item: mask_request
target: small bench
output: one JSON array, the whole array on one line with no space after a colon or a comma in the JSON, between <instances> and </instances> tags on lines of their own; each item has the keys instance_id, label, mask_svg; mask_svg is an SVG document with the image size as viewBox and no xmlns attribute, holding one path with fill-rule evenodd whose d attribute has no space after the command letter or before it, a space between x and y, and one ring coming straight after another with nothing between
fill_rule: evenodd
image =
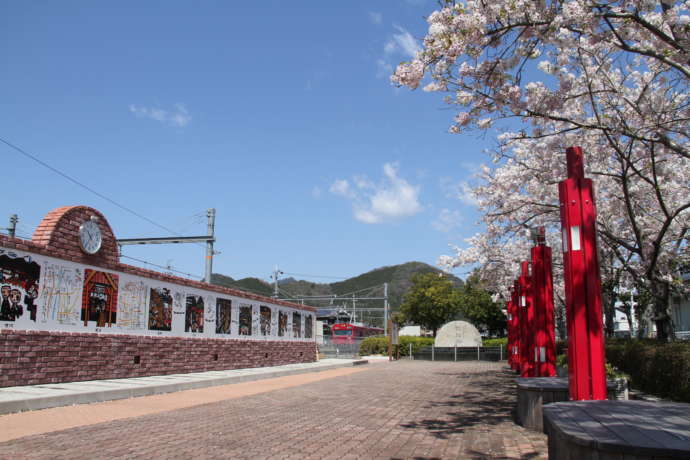
<instances>
[{"instance_id":1,"label":"small bench","mask_svg":"<svg viewBox=\"0 0 690 460\"><path fill-rule=\"evenodd\" d=\"M569 401L569 387L567 378L553 377L535 377L533 378L516 378L518 393L517 418L519 424L531 430L543 432L543 420L542 407L546 404ZM616 399L616 382L608 381L607 386L609 399Z\"/></svg>"},{"instance_id":2,"label":"small bench","mask_svg":"<svg viewBox=\"0 0 690 460\"><path fill-rule=\"evenodd\" d=\"M635 460L690 459L690 404L680 403L654 403L639 401L612 401L574 401L549 404L543 408L544 420L544 430L548 437L549 460L563 460L595 458L601 460L616 459Z\"/></svg>"}]
</instances>

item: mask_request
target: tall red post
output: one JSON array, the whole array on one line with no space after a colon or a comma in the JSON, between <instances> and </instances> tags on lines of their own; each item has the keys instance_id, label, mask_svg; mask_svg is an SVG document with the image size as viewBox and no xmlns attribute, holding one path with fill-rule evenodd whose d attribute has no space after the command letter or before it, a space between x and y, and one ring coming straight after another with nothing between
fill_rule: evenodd
<instances>
[{"instance_id":1,"label":"tall red post","mask_svg":"<svg viewBox=\"0 0 690 460\"><path fill-rule=\"evenodd\" d=\"M596 240L596 212L592 181L584 177L583 153L581 147L571 147L566 150L568 179L559 182L559 192L562 232L566 309L568 329L568 347L569 391L571 400L603 400L607 397L600 279Z\"/></svg>"},{"instance_id":2,"label":"tall red post","mask_svg":"<svg viewBox=\"0 0 690 460\"><path fill-rule=\"evenodd\" d=\"M511 293L511 298L513 321L513 336L511 353L513 357L513 370L519 371L521 366L520 343L522 335L520 330L521 326L519 316L520 314L518 306L518 288L517 281L515 281Z\"/></svg>"},{"instance_id":3,"label":"tall red post","mask_svg":"<svg viewBox=\"0 0 690 460\"><path fill-rule=\"evenodd\" d=\"M545 227L538 227L535 237L535 245L531 250L534 315L535 330L534 341L535 376L542 377L552 377L556 375L555 360L555 333L552 270L552 259L551 248L545 245Z\"/></svg>"},{"instance_id":4,"label":"tall red post","mask_svg":"<svg viewBox=\"0 0 690 460\"><path fill-rule=\"evenodd\" d=\"M534 334L534 313L531 283L531 277L529 271L529 262L525 261L521 263L521 274L519 278L519 302L521 330L521 354L522 356L521 377L535 377L535 371L533 350Z\"/></svg>"},{"instance_id":5,"label":"tall red post","mask_svg":"<svg viewBox=\"0 0 690 460\"><path fill-rule=\"evenodd\" d=\"M513 334L512 319L512 300L508 300L506 304L506 315L507 319L506 323L507 327L507 345L506 343L507 357L508 364L512 369L512 362L513 360L511 351L512 349L512 338Z\"/></svg>"}]
</instances>

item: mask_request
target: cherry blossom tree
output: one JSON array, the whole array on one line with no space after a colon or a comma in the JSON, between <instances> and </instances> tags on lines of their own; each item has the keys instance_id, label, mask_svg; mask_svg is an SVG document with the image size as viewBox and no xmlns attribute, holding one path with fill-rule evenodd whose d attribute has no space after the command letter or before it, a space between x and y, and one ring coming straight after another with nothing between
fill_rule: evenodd
<instances>
[{"instance_id":1,"label":"cherry blossom tree","mask_svg":"<svg viewBox=\"0 0 690 460\"><path fill-rule=\"evenodd\" d=\"M493 168L485 168L475 192L487 231L471 239L469 249L458 249L455 256L442 258L440 262L449 266L478 262L505 292L517 269L514 259L521 248L523 260L529 254L518 236L526 226L543 225L554 230L559 228L557 182L565 177L565 147L580 144L586 152L586 173L595 180L598 211L597 227L604 276L624 272L634 284L650 292L658 337L663 341L673 334L668 308L670 292L681 288L677 266L688 263L688 231L690 227L690 125L690 1L620 0L616 1L554 0L467 0L462 2L446 1L428 17L429 28L421 50L411 62L400 64L392 78L393 83L415 89L424 83L424 90L446 92L446 102L459 108L450 128L451 133L506 125L492 154Z\"/></svg>"}]
</instances>

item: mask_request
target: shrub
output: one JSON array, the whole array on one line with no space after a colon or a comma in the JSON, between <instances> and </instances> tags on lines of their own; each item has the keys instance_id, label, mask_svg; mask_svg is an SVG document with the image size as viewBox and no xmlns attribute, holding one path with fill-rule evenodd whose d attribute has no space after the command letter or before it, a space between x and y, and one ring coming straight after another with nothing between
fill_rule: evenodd
<instances>
[{"instance_id":1,"label":"shrub","mask_svg":"<svg viewBox=\"0 0 690 460\"><path fill-rule=\"evenodd\" d=\"M400 348L400 352L401 356L409 356L410 344L412 344L412 354L418 352L421 348L433 346L435 338L431 337L424 337L402 336L399 337Z\"/></svg>"},{"instance_id":2,"label":"shrub","mask_svg":"<svg viewBox=\"0 0 690 460\"><path fill-rule=\"evenodd\" d=\"M388 338L382 336L380 337L369 337L364 339L360 345L359 352L360 356L373 355L379 354L386 355L388 354ZM415 353L424 347L432 346L435 338L425 337L399 336L400 356L409 356L410 344L412 344L412 352Z\"/></svg>"},{"instance_id":3,"label":"shrub","mask_svg":"<svg viewBox=\"0 0 690 460\"><path fill-rule=\"evenodd\" d=\"M384 336L377 337L368 337L363 340L360 345L359 352L360 356L375 355L381 354L386 355L388 354L388 338Z\"/></svg>"},{"instance_id":4,"label":"shrub","mask_svg":"<svg viewBox=\"0 0 690 460\"><path fill-rule=\"evenodd\" d=\"M505 348L507 345L507 337L503 338L496 338L484 339L482 342L482 346L487 347L496 347L501 346Z\"/></svg>"},{"instance_id":5,"label":"shrub","mask_svg":"<svg viewBox=\"0 0 690 460\"><path fill-rule=\"evenodd\" d=\"M682 343L673 343L661 344L656 342L633 340L635 341L608 341L606 347L607 361L624 372L630 375L631 385L645 392L668 398L677 401L690 402L690 344Z\"/></svg>"}]
</instances>

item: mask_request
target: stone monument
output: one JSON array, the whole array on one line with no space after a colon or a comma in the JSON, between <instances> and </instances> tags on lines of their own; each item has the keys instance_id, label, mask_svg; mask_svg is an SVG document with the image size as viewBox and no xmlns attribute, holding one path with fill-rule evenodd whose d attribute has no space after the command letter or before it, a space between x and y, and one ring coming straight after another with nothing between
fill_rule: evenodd
<instances>
[{"instance_id":1,"label":"stone monument","mask_svg":"<svg viewBox=\"0 0 690 460\"><path fill-rule=\"evenodd\" d=\"M435 340L435 347L473 347L482 346L482 339L478 330L471 324L465 321L452 321L442 326L437 332Z\"/></svg>"}]
</instances>

